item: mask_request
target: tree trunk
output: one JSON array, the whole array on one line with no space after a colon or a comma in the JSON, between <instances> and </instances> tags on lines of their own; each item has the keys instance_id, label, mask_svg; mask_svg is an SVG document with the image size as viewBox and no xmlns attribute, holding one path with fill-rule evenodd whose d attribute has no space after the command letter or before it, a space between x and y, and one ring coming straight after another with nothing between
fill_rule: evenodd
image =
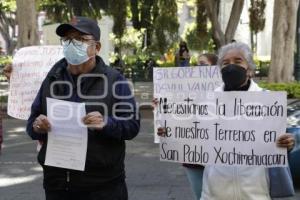
<instances>
[{"instance_id":1,"label":"tree trunk","mask_svg":"<svg viewBox=\"0 0 300 200\"><path fill-rule=\"evenodd\" d=\"M254 35L255 33L251 30L250 29L250 34L251 48L252 52L255 52L254 37Z\"/></svg>"},{"instance_id":2,"label":"tree trunk","mask_svg":"<svg viewBox=\"0 0 300 200\"><path fill-rule=\"evenodd\" d=\"M218 48L224 45L225 43L225 36L221 28L218 18L218 14L217 10L218 6L218 0L206 0L208 15L210 20L212 24L212 28L214 41L217 47Z\"/></svg>"},{"instance_id":3,"label":"tree trunk","mask_svg":"<svg viewBox=\"0 0 300 200\"><path fill-rule=\"evenodd\" d=\"M16 45L12 39L9 35L10 34L2 34L4 40L6 44L6 45L5 47L8 55L12 55L15 48L15 44Z\"/></svg>"},{"instance_id":4,"label":"tree trunk","mask_svg":"<svg viewBox=\"0 0 300 200\"><path fill-rule=\"evenodd\" d=\"M274 5L274 12L272 36L272 42L271 63L269 73L269 82L290 82L294 80L293 74L294 64L294 52L296 31L297 17L297 12L299 0L285 1L279 0L275 0Z\"/></svg>"},{"instance_id":5,"label":"tree trunk","mask_svg":"<svg viewBox=\"0 0 300 200\"><path fill-rule=\"evenodd\" d=\"M71 3L72 3L73 11L74 16L83 16L83 2L80 1L82 0L72 0ZM91 12L92 14L92 11Z\"/></svg>"},{"instance_id":6,"label":"tree trunk","mask_svg":"<svg viewBox=\"0 0 300 200\"><path fill-rule=\"evenodd\" d=\"M154 0L145 0L143 3L141 10L141 20L140 22L141 28L145 28L146 30L146 37L144 37L143 46L144 48L146 43L146 47L151 46L152 42L153 26L153 21L155 21L153 14L152 16L153 11L154 7L153 9L154 4L158 4L158 2ZM146 42L145 41L146 39Z\"/></svg>"},{"instance_id":7,"label":"tree trunk","mask_svg":"<svg viewBox=\"0 0 300 200\"><path fill-rule=\"evenodd\" d=\"M231 41L234 37L240 18L244 5L244 0L234 0L230 15L230 16L226 29L225 34L222 30L218 19L218 8L219 0L206 0L207 9L209 18L212 24L213 38L217 48L219 48L224 45L231 42Z\"/></svg>"},{"instance_id":8,"label":"tree trunk","mask_svg":"<svg viewBox=\"0 0 300 200\"><path fill-rule=\"evenodd\" d=\"M131 20L134 28L138 30L140 30L141 26L140 28L140 21L139 17L140 13L138 5L139 1L137 0L130 0L130 6L132 15L132 19Z\"/></svg>"},{"instance_id":9,"label":"tree trunk","mask_svg":"<svg viewBox=\"0 0 300 200\"><path fill-rule=\"evenodd\" d=\"M127 8L127 1L125 0L112 0L110 1L111 5L111 12L113 19L114 22L113 27L113 32L119 40L120 39L121 39L123 35L126 28L126 24Z\"/></svg>"},{"instance_id":10,"label":"tree trunk","mask_svg":"<svg viewBox=\"0 0 300 200\"><path fill-rule=\"evenodd\" d=\"M230 18L226 28L225 35L225 41L226 43L230 43L234 37L235 33L239 23L241 14L244 6L244 0L235 0L232 7L231 12Z\"/></svg>"},{"instance_id":11,"label":"tree trunk","mask_svg":"<svg viewBox=\"0 0 300 200\"><path fill-rule=\"evenodd\" d=\"M17 12L18 32L18 37L17 48L22 48L20 47L35 45L39 44L39 40L37 32L37 17L35 4L35 0L18 0L16 1L17 5Z\"/></svg>"}]
</instances>

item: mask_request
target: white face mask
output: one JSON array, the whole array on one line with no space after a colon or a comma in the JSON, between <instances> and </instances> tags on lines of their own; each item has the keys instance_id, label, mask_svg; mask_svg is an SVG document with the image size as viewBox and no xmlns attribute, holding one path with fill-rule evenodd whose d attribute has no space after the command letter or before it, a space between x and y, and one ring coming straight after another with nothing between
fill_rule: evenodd
<instances>
[{"instance_id":1,"label":"white face mask","mask_svg":"<svg viewBox=\"0 0 300 200\"><path fill-rule=\"evenodd\" d=\"M87 49L89 45L80 41L74 39L68 44L63 44L63 52L66 59L69 64L74 65L79 65L89 60L90 58L87 53Z\"/></svg>"}]
</instances>

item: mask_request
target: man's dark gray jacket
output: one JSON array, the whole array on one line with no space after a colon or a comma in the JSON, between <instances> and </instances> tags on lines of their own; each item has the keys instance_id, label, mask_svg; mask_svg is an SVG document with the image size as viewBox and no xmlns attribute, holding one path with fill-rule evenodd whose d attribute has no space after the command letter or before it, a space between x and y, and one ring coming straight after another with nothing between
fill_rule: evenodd
<instances>
[{"instance_id":1,"label":"man's dark gray jacket","mask_svg":"<svg viewBox=\"0 0 300 200\"><path fill-rule=\"evenodd\" d=\"M35 140L40 140L43 144L38 156L38 162L42 165L44 173L44 188L47 190L63 190L67 189L76 190L93 190L104 185L113 184L120 181L124 181L125 177L124 163L125 153L125 140L129 140L133 138L138 134L140 126L139 115L137 111L136 104L125 78L118 72L105 65L101 58L97 56L95 68L89 74L95 77L85 77L80 81L80 86L77 85L79 78L70 74L67 69L67 63L65 59L58 61L52 68L43 82L41 87L31 107L31 114L27 123L27 133ZM98 111L104 116L107 121L106 126L100 131L88 129L88 145L85 169L83 172L44 165L47 143L47 134L40 134L33 131L33 121L41 114L47 115L46 97L57 98L63 100L75 102L82 102L86 103L86 113ZM56 81L66 81L71 83L71 88L65 83L60 83ZM52 92L50 92L51 86L54 82L58 83L53 85ZM78 94L78 87L80 87L81 95ZM92 96L99 96L95 98L89 98ZM106 105L106 109L100 105ZM115 107L115 113L112 111ZM95 105L87 105L90 103Z\"/></svg>"}]
</instances>

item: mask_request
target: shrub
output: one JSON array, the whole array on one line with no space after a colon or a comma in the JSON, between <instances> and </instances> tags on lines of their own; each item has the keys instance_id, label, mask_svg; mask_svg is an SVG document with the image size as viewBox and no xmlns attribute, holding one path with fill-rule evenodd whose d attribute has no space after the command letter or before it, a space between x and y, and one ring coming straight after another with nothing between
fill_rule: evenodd
<instances>
[{"instance_id":1,"label":"shrub","mask_svg":"<svg viewBox=\"0 0 300 200\"><path fill-rule=\"evenodd\" d=\"M0 96L0 101L1 105L2 103L6 103L8 100L8 96Z\"/></svg>"},{"instance_id":2,"label":"shrub","mask_svg":"<svg viewBox=\"0 0 300 200\"><path fill-rule=\"evenodd\" d=\"M0 67L2 68L7 64L13 63L12 62L12 57L10 56L1 56L0 59Z\"/></svg>"},{"instance_id":3,"label":"shrub","mask_svg":"<svg viewBox=\"0 0 300 200\"><path fill-rule=\"evenodd\" d=\"M263 88L268 89L266 90L277 91L286 91L287 93L287 97L290 98L300 98L300 83L296 82L290 83L270 83L262 82L258 84Z\"/></svg>"},{"instance_id":4,"label":"shrub","mask_svg":"<svg viewBox=\"0 0 300 200\"><path fill-rule=\"evenodd\" d=\"M259 60L255 59L256 69L256 76L261 77L269 76L268 75L269 70L270 62L269 60Z\"/></svg>"}]
</instances>

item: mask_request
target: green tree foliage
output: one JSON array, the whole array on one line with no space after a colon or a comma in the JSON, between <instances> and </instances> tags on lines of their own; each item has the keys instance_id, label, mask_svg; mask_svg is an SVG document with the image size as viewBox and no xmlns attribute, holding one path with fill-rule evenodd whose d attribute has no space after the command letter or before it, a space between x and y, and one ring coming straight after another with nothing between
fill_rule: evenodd
<instances>
[{"instance_id":1,"label":"green tree foliage","mask_svg":"<svg viewBox=\"0 0 300 200\"><path fill-rule=\"evenodd\" d=\"M145 34L147 36L142 39L147 41L143 43L144 44L146 43L147 47L152 45L152 38L154 26L154 22L158 14L157 13L157 6L158 0L130 0L131 18L132 24L133 22L133 27L138 30L145 29Z\"/></svg>"},{"instance_id":2,"label":"green tree foliage","mask_svg":"<svg viewBox=\"0 0 300 200\"><path fill-rule=\"evenodd\" d=\"M110 3L109 8L111 16L112 15L114 23L113 28L113 33L117 36L115 37L120 38L123 36L125 28L126 28L127 7L128 2L126 1L128 0L111 0Z\"/></svg>"},{"instance_id":3,"label":"green tree foliage","mask_svg":"<svg viewBox=\"0 0 300 200\"><path fill-rule=\"evenodd\" d=\"M257 34L264 29L265 25L265 10L266 4L265 0L251 0L251 6L249 9L249 15L250 21L249 25L251 33L251 46L253 51L256 52L257 46Z\"/></svg>"},{"instance_id":4,"label":"green tree foliage","mask_svg":"<svg viewBox=\"0 0 300 200\"><path fill-rule=\"evenodd\" d=\"M39 0L39 10L41 10L46 11L47 15L52 22L64 22L70 20L74 15L77 16L86 16L94 18L101 18L101 14L100 10L102 10L107 11L109 2L108 0L100 0L102 1L94 0L88 0L90 1L82 0Z\"/></svg>"},{"instance_id":5,"label":"green tree foliage","mask_svg":"<svg viewBox=\"0 0 300 200\"><path fill-rule=\"evenodd\" d=\"M251 31L252 31L256 34L264 29L265 25L265 10L266 4L265 0L251 0L251 7L249 8L249 12L250 24L249 24Z\"/></svg>"},{"instance_id":6,"label":"green tree foliage","mask_svg":"<svg viewBox=\"0 0 300 200\"><path fill-rule=\"evenodd\" d=\"M201 51L214 51L216 47L215 41L216 42L217 41L214 37L212 28L213 29L212 25L210 21L207 4L205 0L190 0L186 2L191 6L195 6L196 19L195 24L191 24L186 30L184 36L191 49ZM220 1L219 1L217 2L216 3L216 11L218 14L219 10L219 7Z\"/></svg>"},{"instance_id":7,"label":"green tree foliage","mask_svg":"<svg viewBox=\"0 0 300 200\"><path fill-rule=\"evenodd\" d=\"M156 39L155 46L160 53L163 54L172 44L173 43L178 40L178 30L179 26L177 14L177 4L175 0L158 0L158 6L154 9L157 9L157 16L154 22L154 30Z\"/></svg>"},{"instance_id":8,"label":"green tree foliage","mask_svg":"<svg viewBox=\"0 0 300 200\"><path fill-rule=\"evenodd\" d=\"M66 1L60 0L42 0L39 2L39 6L38 9L41 10L45 11L47 14L48 19L52 22L62 22L67 21L70 17L70 10L66 3Z\"/></svg>"},{"instance_id":9,"label":"green tree foliage","mask_svg":"<svg viewBox=\"0 0 300 200\"><path fill-rule=\"evenodd\" d=\"M207 25L208 21L208 16L206 8L205 0L197 0L196 6L197 6L196 24L196 31L199 36L199 38L203 37L207 37L208 35L208 29Z\"/></svg>"},{"instance_id":10,"label":"green tree foliage","mask_svg":"<svg viewBox=\"0 0 300 200\"><path fill-rule=\"evenodd\" d=\"M40 0L40 5L39 3L40 10L43 10L47 12L47 15L52 22L65 22L70 20L74 16L83 16L90 17L96 19L101 19L101 11L105 12L104 13L112 16L114 21L113 29L113 33L119 38L123 35L126 27L127 8L128 4L128 0L100 0L102 1L96 0L57 0Z\"/></svg>"},{"instance_id":11,"label":"green tree foliage","mask_svg":"<svg viewBox=\"0 0 300 200\"><path fill-rule=\"evenodd\" d=\"M184 37L185 41L189 44L189 48L193 50L202 51L213 51L215 46L212 38L212 34L211 27L207 26L209 25L209 20L206 7L206 3L205 0L196 0L196 2L190 2L191 5L196 7L195 12L196 10L196 19L195 23L189 24L184 33Z\"/></svg>"},{"instance_id":12,"label":"green tree foliage","mask_svg":"<svg viewBox=\"0 0 300 200\"><path fill-rule=\"evenodd\" d=\"M200 34L199 33L197 29L196 23L191 23L185 31L184 33L184 37L185 41L189 44L189 48L192 50L201 51L205 51L212 52L216 49L215 48L214 42L212 38L212 33L210 28L207 33L202 35Z\"/></svg>"}]
</instances>

